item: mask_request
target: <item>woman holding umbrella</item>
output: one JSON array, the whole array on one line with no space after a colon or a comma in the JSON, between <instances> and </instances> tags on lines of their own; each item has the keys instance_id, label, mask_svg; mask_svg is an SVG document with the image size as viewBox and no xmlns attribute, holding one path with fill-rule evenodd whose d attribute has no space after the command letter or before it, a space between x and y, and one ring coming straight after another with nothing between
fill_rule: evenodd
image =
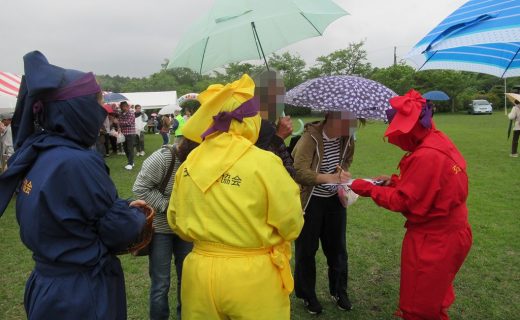
<instances>
[{"instance_id":1,"label":"woman holding umbrella","mask_svg":"<svg viewBox=\"0 0 520 320\"><path fill-rule=\"evenodd\" d=\"M307 125L305 131L292 152L296 174L295 180L301 185L301 199L305 214L305 222L301 235L296 241L295 268L295 288L296 296L303 299L308 312L314 314L321 313L323 308L317 299L315 290L316 274L315 257L320 239L329 267L329 290L332 298L341 310L351 310L352 306L346 291L348 271L346 239L346 210L338 196L338 184L344 183L351 177L348 171L354 155L354 132L357 126L358 119L384 119L384 110L388 108L388 99L396 93L376 81L354 76L339 75L321 77L309 80L290 90L285 97L285 103L297 106L308 107L316 111L328 111L325 120Z\"/></svg>"},{"instance_id":2,"label":"woman holding umbrella","mask_svg":"<svg viewBox=\"0 0 520 320\"><path fill-rule=\"evenodd\" d=\"M351 310L352 306L346 291L348 272L346 240L346 209L341 203L337 193L338 184L346 182L351 176L348 170L353 160L354 150L353 132L358 122L352 113L344 111L335 111L326 114L325 120L308 124L293 151L294 165L296 172L295 180L301 185L301 200L304 211L304 225L301 233L295 243L295 290L296 296L304 300L304 304L307 311L312 314L320 314L323 308L317 298L315 289L316 279L315 257L320 241L329 267L329 291L333 300L341 310Z\"/></svg>"}]
</instances>

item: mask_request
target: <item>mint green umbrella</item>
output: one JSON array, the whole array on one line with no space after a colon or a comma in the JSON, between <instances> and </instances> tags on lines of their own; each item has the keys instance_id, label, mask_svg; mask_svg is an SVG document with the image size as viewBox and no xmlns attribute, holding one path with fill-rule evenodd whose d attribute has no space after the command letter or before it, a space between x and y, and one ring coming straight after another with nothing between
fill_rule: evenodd
<instances>
[{"instance_id":1,"label":"mint green umbrella","mask_svg":"<svg viewBox=\"0 0 520 320\"><path fill-rule=\"evenodd\" d=\"M236 0L216 0L213 6L206 15L193 24L179 42L167 68L186 67L201 73L207 72L229 63L258 59L263 59L267 66L265 56L283 47L303 39L322 35L329 24L348 13L336 4L330 0L260 0L256 1Z\"/></svg>"}]
</instances>

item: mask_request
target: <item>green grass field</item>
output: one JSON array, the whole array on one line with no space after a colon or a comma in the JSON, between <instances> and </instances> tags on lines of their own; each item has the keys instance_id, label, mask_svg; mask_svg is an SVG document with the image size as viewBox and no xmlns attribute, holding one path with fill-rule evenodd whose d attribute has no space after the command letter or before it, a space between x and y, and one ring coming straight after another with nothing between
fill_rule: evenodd
<instances>
[{"instance_id":1,"label":"green grass field","mask_svg":"<svg viewBox=\"0 0 520 320\"><path fill-rule=\"evenodd\" d=\"M473 116L462 114L439 114L435 116L437 127L450 136L467 160L470 185L468 204L474 240L472 249L455 282L457 299L450 311L451 319L518 319L520 312L520 170L520 158L509 158L511 141L506 141L507 120L501 110L490 116ZM355 309L347 313L335 308L328 296L326 263L320 251L317 257L318 272L317 291L325 309L319 319L391 319L397 304L399 287L399 261L404 219L399 214L377 207L369 199L361 199L348 209L349 293ZM30 253L20 242L13 201L0 221L0 319L25 319L23 304L23 289L33 265ZM382 136L386 127L383 123L370 123L359 130L355 157L351 172L356 178L396 172L396 166L403 152L383 141ZM121 257L126 277L129 319L147 319L149 280L147 272L147 258L126 256ZM131 189L144 157L136 157L136 167L130 172L123 169L126 160L125 156L113 156L106 159L121 197L132 197ZM304 311L301 301L292 297L292 319L308 319L315 318ZM162 143L160 135L146 135L146 151L148 155ZM170 305L175 306L175 286L171 286Z\"/></svg>"}]
</instances>

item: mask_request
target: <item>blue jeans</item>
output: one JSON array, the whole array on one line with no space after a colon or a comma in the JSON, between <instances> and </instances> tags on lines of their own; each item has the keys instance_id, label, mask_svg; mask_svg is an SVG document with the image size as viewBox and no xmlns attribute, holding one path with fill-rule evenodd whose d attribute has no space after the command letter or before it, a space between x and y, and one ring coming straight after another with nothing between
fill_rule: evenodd
<instances>
[{"instance_id":1,"label":"blue jeans","mask_svg":"<svg viewBox=\"0 0 520 320\"><path fill-rule=\"evenodd\" d=\"M174 234L170 234L154 233L152 240L151 249L149 256L149 274L151 279L150 300L150 319L154 320L159 319L169 319L169 312L168 296L170 285L171 262L173 254L177 277L177 299L178 303L177 310L177 318L181 320L181 301L180 294L181 288L182 268L184 259L191 251L193 245L189 242L184 241Z\"/></svg>"},{"instance_id":2,"label":"blue jeans","mask_svg":"<svg viewBox=\"0 0 520 320\"><path fill-rule=\"evenodd\" d=\"M165 145L169 143L169 134L170 133L166 132L161 131L160 133L163 139L163 145Z\"/></svg>"}]
</instances>

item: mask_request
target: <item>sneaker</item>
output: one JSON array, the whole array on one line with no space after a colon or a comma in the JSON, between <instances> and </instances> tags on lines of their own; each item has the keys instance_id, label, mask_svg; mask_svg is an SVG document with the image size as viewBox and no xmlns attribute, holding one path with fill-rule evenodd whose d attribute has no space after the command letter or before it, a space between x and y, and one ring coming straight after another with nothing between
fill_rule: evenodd
<instances>
[{"instance_id":1,"label":"sneaker","mask_svg":"<svg viewBox=\"0 0 520 320\"><path fill-rule=\"evenodd\" d=\"M141 156L145 156L145 152L143 151L141 151Z\"/></svg>"},{"instance_id":2,"label":"sneaker","mask_svg":"<svg viewBox=\"0 0 520 320\"><path fill-rule=\"evenodd\" d=\"M304 306L307 312L314 315L322 313L323 309L323 308L319 301L315 298L313 299L305 299L303 300Z\"/></svg>"},{"instance_id":3,"label":"sneaker","mask_svg":"<svg viewBox=\"0 0 520 320\"><path fill-rule=\"evenodd\" d=\"M518 153L514 153L516 154L510 154L510 157L516 157L514 158L519 157Z\"/></svg>"},{"instance_id":4,"label":"sneaker","mask_svg":"<svg viewBox=\"0 0 520 320\"><path fill-rule=\"evenodd\" d=\"M124 168L127 170L132 170L133 169L133 165L127 164Z\"/></svg>"},{"instance_id":5,"label":"sneaker","mask_svg":"<svg viewBox=\"0 0 520 320\"><path fill-rule=\"evenodd\" d=\"M353 308L351 303L346 292L340 292L339 294L335 295L331 295L331 298L336 305L337 305L338 309L345 311L349 311Z\"/></svg>"}]
</instances>

